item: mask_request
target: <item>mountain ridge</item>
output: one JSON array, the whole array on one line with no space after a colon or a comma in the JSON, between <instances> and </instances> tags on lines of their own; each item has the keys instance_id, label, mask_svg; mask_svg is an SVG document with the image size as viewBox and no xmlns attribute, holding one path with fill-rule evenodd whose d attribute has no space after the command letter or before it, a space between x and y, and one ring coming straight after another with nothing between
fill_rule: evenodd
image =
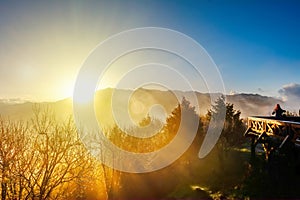
<instances>
[{"instance_id":1,"label":"mountain ridge","mask_svg":"<svg viewBox=\"0 0 300 200\"><path fill-rule=\"evenodd\" d=\"M153 89L141 89L134 91L132 90L107 88L102 90L98 90L95 94L95 103L96 115L106 123L110 124L114 116L107 114L112 111L111 107L112 103L111 99L113 94L117 97L114 110L123 114L128 112L136 117L136 119L132 121L140 120L141 117L145 117L153 105L162 105L164 111L167 115L171 113L178 103L176 96L180 97L179 102L184 96L189 100L192 95L196 95L198 102L191 102L192 106L198 103L199 107L198 114L202 115L206 114L207 110L211 108L210 97L219 93L205 93L189 91L165 91ZM52 102L33 102L27 101L23 103L5 103L5 100L0 100L0 117L9 117L9 119L25 120L30 119L33 115L33 107L36 106L47 107L55 113L57 120L65 120L73 115L73 106L71 98L67 98ZM225 95L226 102L234 104L234 108L241 111L241 114L243 118L254 115L270 115L275 104L280 103L280 104L285 103L281 100L273 97L263 96L258 94L244 93L237 93L239 94ZM128 107L132 108L133 112L123 109ZM133 100L127 100L129 95Z\"/></svg>"}]
</instances>

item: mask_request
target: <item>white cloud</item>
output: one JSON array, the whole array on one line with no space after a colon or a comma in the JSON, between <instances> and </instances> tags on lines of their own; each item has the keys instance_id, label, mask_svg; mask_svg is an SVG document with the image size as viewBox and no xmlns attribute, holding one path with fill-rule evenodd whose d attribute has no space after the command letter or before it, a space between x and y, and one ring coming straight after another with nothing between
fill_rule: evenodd
<instances>
[{"instance_id":1,"label":"white cloud","mask_svg":"<svg viewBox=\"0 0 300 200\"><path fill-rule=\"evenodd\" d=\"M27 100L20 98L9 98L7 99L1 99L0 101L1 103L10 104L19 104L27 102Z\"/></svg>"},{"instance_id":2,"label":"white cloud","mask_svg":"<svg viewBox=\"0 0 300 200\"><path fill-rule=\"evenodd\" d=\"M281 97L288 109L294 110L298 110L300 107L300 84L295 83L292 83L285 85L278 91Z\"/></svg>"},{"instance_id":3,"label":"white cloud","mask_svg":"<svg viewBox=\"0 0 300 200\"><path fill-rule=\"evenodd\" d=\"M232 90L231 90L229 94L230 95L234 95L238 94L236 91Z\"/></svg>"}]
</instances>

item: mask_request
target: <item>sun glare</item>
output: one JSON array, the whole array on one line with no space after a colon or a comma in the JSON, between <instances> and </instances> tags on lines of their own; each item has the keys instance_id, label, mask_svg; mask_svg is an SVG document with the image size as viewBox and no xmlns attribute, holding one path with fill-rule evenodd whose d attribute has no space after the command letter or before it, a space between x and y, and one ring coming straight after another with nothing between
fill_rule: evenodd
<instances>
[{"instance_id":1,"label":"sun glare","mask_svg":"<svg viewBox=\"0 0 300 200\"><path fill-rule=\"evenodd\" d=\"M73 102L79 104L87 104L91 103L94 97L93 95L92 97L88 94L86 93L88 92L83 91L79 94L73 95Z\"/></svg>"},{"instance_id":2,"label":"sun glare","mask_svg":"<svg viewBox=\"0 0 300 200\"><path fill-rule=\"evenodd\" d=\"M73 96L73 92L74 88L73 84L65 84L62 88L61 86L59 97L59 99L63 99L72 97Z\"/></svg>"},{"instance_id":3,"label":"sun glare","mask_svg":"<svg viewBox=\"0 0 300 200\"><path fill-rule=\"evenodd\" d=\"M94 95L95 92L92 91L94 87L91 81L86 78L83 84L79 85L77 89L76 87L76 92L74 87L73 98L73 102L79 104L88 104L92 102L93 101Z\"/></svg>"}]
</instances>

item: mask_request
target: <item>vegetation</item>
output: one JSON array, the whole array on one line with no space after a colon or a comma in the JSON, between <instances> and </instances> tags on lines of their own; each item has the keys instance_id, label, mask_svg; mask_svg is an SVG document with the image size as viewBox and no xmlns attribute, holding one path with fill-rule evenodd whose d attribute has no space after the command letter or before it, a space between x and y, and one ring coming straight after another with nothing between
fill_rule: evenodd
<instances>
[{"instance_id":1,"label":"vegetation","mask_svg":"<svg viewBox=\"0 0 300 200\"><path fill-rule=\"evenodd\" d=\"M195 122L199 124L196 137L187 151L177 160L169 166L154 172L142 174L135 174L123 173L104 165L92 157L80 141L77 130L71 119L64 122L57 122L52 112L34 107L34 116L30 122L14 122L0 118L0 167L1 199L129 199L147 199L151 198L160 199L168 198L172 199L193 198L197 199L202 198L209 199L261 197L283 197L298 196L297 192L290 194L284 186L289 184L279 184L277 188L283 195L271 192L274 187L273 182L290 182L296 185L296 178L293 174L296 170L285 173L288 177L274 176L268 169L268 165L261 155L254 160L250 160L250 152L245 147L250 146L243 136L245 128L240 111L234 109L234 105L226 103L223 97L218 99L205 116L199 116L195 110L185 98L174 109L167 119L165 124L156 119L147 116L139 123L140 127L146 127L148 131L153 131L160 127L157 134L149 138L144 139L130 136L117 126L107 130L105 134L114 144L125 150L138 153L152 152L161 148L169 143L176 135L180 126L189 134L191 123ZM209 124L210 119L222 112L226 108L224 127L216 146L208 156L200 160L197 155ZM282 166L272 170L277 172L284 173L284 169ZM125 131L139 131L130 128ZM182 116L189 118L182 121Z\"/></svg>"},{"instance_id":2,"label":"vegetation","mask_svg":"<svg viewBox=\"0 0 300 200\"><path fill-rule=\"evenodd\" d=\"M38 199L77 198L87 194L91 188L88 187L89 183L94 175L95 162L86 151L77 136L75 127L70 120L61 124L56 122L51 116L50 111L40 111L37 107L35 111L35 116L30 123L15 122L7 121L0 119L0 133L1 137L0 144L0 166L1 196L2 200L7 199Z\"/></svg>"}]
</instances>

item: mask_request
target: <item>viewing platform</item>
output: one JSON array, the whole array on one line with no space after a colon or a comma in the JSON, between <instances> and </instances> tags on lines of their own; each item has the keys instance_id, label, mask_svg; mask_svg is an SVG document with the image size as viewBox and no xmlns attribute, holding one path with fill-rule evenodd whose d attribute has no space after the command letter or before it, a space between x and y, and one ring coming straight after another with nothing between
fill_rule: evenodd
<instances>
[{"instance_id":1,"label":"viewing platform","mask_svg":"<svg viewBox=\"0 0 300 200\"><path fill-rule=\"evenodd\" d=\"M270 116L253 116L248 118L247 125L248 127L245 133L245 137L250 137L252 140L251 147L251 151L254 156L255 154L255 148L258 143L261 143L266 153L267 159L272 151L280 150L285 149L288 149L283 147L288 147L289 150L293 149L300 148L300 117L287 117L277 118Z\"/></svg>"}]
</instances>

